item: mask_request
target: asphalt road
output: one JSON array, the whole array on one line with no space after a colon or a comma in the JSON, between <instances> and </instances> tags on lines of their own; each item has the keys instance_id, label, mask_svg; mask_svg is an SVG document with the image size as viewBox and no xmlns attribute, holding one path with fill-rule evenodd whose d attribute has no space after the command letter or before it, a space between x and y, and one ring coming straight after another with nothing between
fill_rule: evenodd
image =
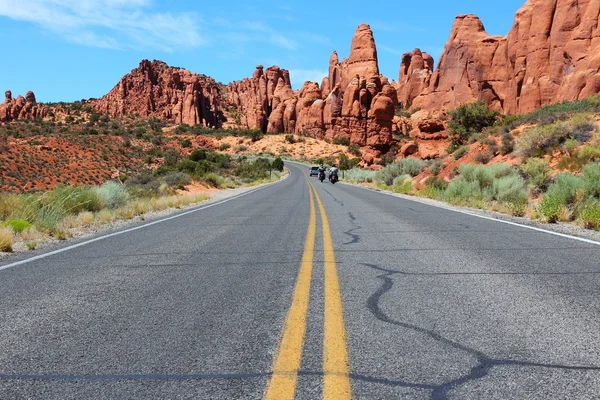
<instances>
[{"instance_id":1,"label":"asphalt road","mask_svg":"<svg viewBox=\"0 0 600 400\"><path fill-rule=\"evenodd\" d=\"M342 184L333 185L304 176L304 170L291 166L290 178L232 200L145 227L96 241L9 268L2 267L28 257L21 254L0 263L0 399L258 399L262 398L335 399L596 399L600 397L600 246L492 221Z\"/></svg>"}]
</instances>

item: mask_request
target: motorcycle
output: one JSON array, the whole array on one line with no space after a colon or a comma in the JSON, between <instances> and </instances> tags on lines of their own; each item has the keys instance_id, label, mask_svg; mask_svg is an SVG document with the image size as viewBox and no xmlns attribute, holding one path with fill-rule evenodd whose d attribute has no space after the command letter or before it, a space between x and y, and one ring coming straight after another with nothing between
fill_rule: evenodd
<instances>
[{"instance_id":1,"label":"motorcycle","mask_svg":"<svg viewBox=\"0 0 600 400\"><path fill-rule=\"evenodd\" d=\"M325 178L325 172L323 171L319 171L319 175L318 177L321 182L323 182Z\"/></svg>"},{"instance_id":2,"label":"motorcycle","mask_svg":"<svg viewBox=\"0 0 600 400\"><path fill-rule=\"evenodd\" d=\"M339 181L337 172L332 172L329 177L329 181L333 184L334 184Z\"/></svg>"}]
</instances>

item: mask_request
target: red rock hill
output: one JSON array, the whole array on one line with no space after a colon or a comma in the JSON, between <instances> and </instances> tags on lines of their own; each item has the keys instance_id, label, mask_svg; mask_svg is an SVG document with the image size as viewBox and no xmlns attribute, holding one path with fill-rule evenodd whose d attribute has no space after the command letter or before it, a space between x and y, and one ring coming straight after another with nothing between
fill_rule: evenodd
<instances>
[{"instance_id":1,"label":"red rock hill","mask_svg":"<svg viewBox=\"0 0 600 400\"><path fill-rule=\"evenodd\" d=\"M185 123L191 125L201 125L213 127L219 126L222 121L222 115L220 107L220 86L211 78L182 69L170 67L162 61L154 61L142 60L139 66L123 77L117 85L107 94L100 99L91 101L91 105L100 112L109 114L113 117L136 113L146 117L153 116L176 123Z\"/></svg>"}]
</instances>

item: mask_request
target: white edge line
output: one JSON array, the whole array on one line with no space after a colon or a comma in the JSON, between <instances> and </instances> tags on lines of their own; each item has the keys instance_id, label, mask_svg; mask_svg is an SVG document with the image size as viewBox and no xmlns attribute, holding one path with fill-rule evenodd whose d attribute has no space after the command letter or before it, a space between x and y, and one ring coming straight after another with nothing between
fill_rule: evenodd
<instances>
[{"instance_id":1,"label":"white edge line","mask_svg":"<svg viewBox=\"0 0 600 400\"><path fill-rule=\"evenodd\" d=\"M491 217L481 215L453 208L449 206L438 205L423 201L421 201L418 197L414 198L410 197L402 196L392 193L388 193L384 191L379 191L359 185L342 182L342 184L385 195L419 203L422 204L475 217L519 227L544 233L579 241L598 246L600 246L600 242L589 239L579 237L561 233L523 224Z\"/></svg>"},{"instance_id":2,"label":"white edge line","mask_svg":"<svg viewBox=\"0 0 600 400\"><path fill-rule=\"evenodd\" d=\"M0 267L0 271L41 259L64 252L86 245L115 236L138 230L157 224L174 219L212 207L231 201L256 192L284 180L283 178L281 180L271 183L265 185L226 199L190 210L176 215L167 217L138 226L104 235L62 248L53 251L15 262L1 266ZM288 176L291 176L291 170L288 169Z\"/></svg>"}]
</instances>

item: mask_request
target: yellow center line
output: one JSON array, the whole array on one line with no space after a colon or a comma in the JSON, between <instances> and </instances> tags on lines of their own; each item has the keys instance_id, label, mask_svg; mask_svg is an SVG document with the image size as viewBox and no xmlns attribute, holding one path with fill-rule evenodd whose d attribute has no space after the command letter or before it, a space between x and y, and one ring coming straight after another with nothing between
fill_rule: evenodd
<instances>
[{"instance_id":1,"label":"yellow center line","mask_svg":"<svg viewBox=\"0 0 600 400\"><path fill-rule=\"evenodd\" d=\"M314 186L309 183L316 198L321 215L324 247L325 297L324 331L323 366L324 377L323 400L340 400L351 399L351 387L349 375L350 370L345 328L344 324L342 298L330 228L326 212Z\"/></svg>"},{"instance_id":2,"label":"yellow center line","mask_svg":"<svg viewBox=\"0 0 600 400\"><path fill-rule=\"evenodd\" d=\"M297 382L297 376L300 368L306 328L306 322L308 310L313 263L315 238L316 234L316 215L315 206L312 194L312 190L309 185L310 209L310 217L303 255L293 295L292 301L283 330L281 340L274 358L273 373L267 387L264 398L268 400L277 400L294 399Z\"/></svg>"}]
</instances>

